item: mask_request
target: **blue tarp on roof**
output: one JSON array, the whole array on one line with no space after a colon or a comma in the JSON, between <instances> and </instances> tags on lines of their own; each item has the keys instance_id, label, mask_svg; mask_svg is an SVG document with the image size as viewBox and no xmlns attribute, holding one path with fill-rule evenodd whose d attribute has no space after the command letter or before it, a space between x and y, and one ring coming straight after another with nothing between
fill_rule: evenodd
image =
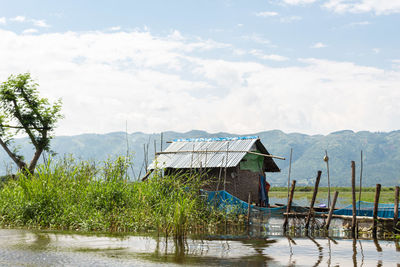
<instances>
[{"instance_id":1,"label":"blue tarp on roof","mask_svg":"<svg viewBox=\"0 0 400 267\"><path fill-rule=\"evenodd\" d=\"M357 216L362 216L373 217L373 215L374 203L370 202L358 201L356 204L356 212ZM394 216L394 204L379 204L378 207L378 211L377 216L383 218L393 218ZM352 216L352 204L341 209L334 211L334 214L339 215L345 215Z\"/></svg>"}]
</instances>

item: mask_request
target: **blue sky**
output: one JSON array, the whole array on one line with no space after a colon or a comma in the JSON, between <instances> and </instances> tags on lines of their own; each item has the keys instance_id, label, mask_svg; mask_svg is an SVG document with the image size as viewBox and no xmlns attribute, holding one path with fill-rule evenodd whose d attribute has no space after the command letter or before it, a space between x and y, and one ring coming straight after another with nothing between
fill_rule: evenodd
<instances>
[{"instance_id":1,"label":"blue sky","mask_svg":"<svg viewBox=\"0 0 400 267\"><path fill-rule=\"evenodd\" d=\"M277 0L241 1L216 0L212 1L0 1L0 81L5 80L10 74L29 71L39 81L42 93L51 99L63 98L65 117L56 134L100 133L124 130L127 122L130 131L156 132L170 130L182 131L201 129L213 132L225 131L237 133L251 133L264 130L280 129L286 132L325 133L343 129L381 131L397 130L400 122L400 0Z\"/></svg>"}]
</instances>

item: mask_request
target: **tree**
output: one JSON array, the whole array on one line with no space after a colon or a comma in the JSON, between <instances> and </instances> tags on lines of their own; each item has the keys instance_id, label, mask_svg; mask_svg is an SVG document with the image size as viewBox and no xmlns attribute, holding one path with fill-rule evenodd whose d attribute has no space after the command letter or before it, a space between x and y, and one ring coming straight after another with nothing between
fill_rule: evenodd
<instances>
[{"instance_id":1,"label":"tree","mask_svg":"<svg viewBox=\"0 0 400 267\"><path fill-rule=\"evenodd\" d=\"M61 99L52 104L45 98L41 98L37 89L38 84L34 82L29 73L24 74L11 75L8 80L0 85L0 144L6 152L16 164L20 170L33 173L37 163L43 151L50 151L50 141L53 137L52 133L58 120L62 118L61 111ZM17 148L12 145L15 138L22 133L27 134L34 148L35 152L32 159L28 165L19 153Z\"/></svg>"}]
</instances>

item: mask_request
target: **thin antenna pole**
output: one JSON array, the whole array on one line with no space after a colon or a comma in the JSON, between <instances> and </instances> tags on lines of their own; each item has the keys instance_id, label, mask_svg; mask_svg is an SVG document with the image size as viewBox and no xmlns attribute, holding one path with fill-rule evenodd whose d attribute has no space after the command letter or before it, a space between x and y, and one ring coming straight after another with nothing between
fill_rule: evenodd
<instances>
[{"instance_id":1,"label":"thin antenna pole","mask_svg":"<svg viewBox=\"0 0 400 267\"><path fill-rule=\"evenodd\" d=\"M146 172L147 174L147 155L146 148L146 144L143 144L144 159L145 174Z\"/></svg>"},{"instance_id":2,"label":"thin antenna pole","mask_svg":"<svg viewBox=\"0 0 400 267\"><path fill-rule=\"evenodd\" d=\"M190 170L190 174L192 174L193 161L194 149L195 145L193 143L191 158Z\"/></svg>"},{"instance_id":3,"label":"thin antenna pole","mask_svg":"<svg viewBox=\"0 0 400 267\"><path fill-rule=\"evenodd\" d=\"M223 156L219 172L218 181L218 182L217 186L216 191L219 191L219 186L222 173L222 167L224 162L224 158L226 157Z\"/></svg>"},{"instance_id":4,"label":"thin antenna pole","mask_svg":"<svg viewBox=\"0 0 400 267\"><path fill-rule=\"evenodd\" d=\"M289 169L288 176L287 192L287 202L289 202L289 198L290 184L291 171L292 157L293 148L291 148L290 153Z\"/></svg>"},{"instance_id":5,"label":"thin antenna pole","mask_svg":"<svg viewBox=\"0 0 400 267\"><path fill-rule=\"evenodd\" d=\"M329 163L329 159L328 155L327 150L325 150L325 154L324 161L326 162L327 168L328 185L328 208L330 208L331 200L330 183L330 178Z\"/></svg>"},{"instance_id":6,"label":"thin antenna pole","mask_svg":"<svg viewBox=\"0 0 400 267\"><path fill-rule=\"evenodd\" d=\"M362 191L362 182L363 166L363 152L361 149L360 158L360 177L359 188L360 186L359 191L359 205L358 209L360 210L361 199Z\"/></svg>"},{"instance_id":7,"label":"thin antenna pole","mask_svg":"<svg viewBox=\"0 0 400 267\"><path fill-rule=\"evenodd\" d=\"M160 150L162 153L163 149L163 132L161 132L160 137Z\"/></svg>"},{"instance_id":8,"label":"thin antenna pole","mask_svg":"<svg viewBox=\"0 0 400 267\"><path fill-rule=\"evenodd\" d=\"M154 140L154 159L156 157L157 153L156 140L155 138Z\"/></svg>"},{"instance_id":9,"label":"thin antenna pole","mask_svg":"<svg viewBox=\"0 0 400 267\"><path fill-rule=\"evenodd\" d=\"M226 184L227 168L228 160L229 146L229 142L228 140L227 146L225 166L224 175L224 191L226 191Z\"/></svg>"},{"instance_id":10,"label":"thin antenna pole","mask_svg":"<svg viewBox=\"0 0 400 267\"><path fill-rule=\"evenodd\" d=\"M205 164L204 168L206 169L207 167L207 157L208 151L206 150L208 150L206 147L205 161L205 162L204 166Z\"/></svg>"},{"instance_id":11,"label":"thin antenna pole","mask_svg":"<svg viewBox=\"0 0 400 267\"><path fill-rule=\"evenodd\" d=\"M126 154L127 160L128 160L130 156L129 137L128 139L128 124L126 119L126 127L125 131L126 137L127 155ZM130 165L134 180L135 179L137 179L133 166L133 164L131 161Z\"/></svg>"}]
</instances>

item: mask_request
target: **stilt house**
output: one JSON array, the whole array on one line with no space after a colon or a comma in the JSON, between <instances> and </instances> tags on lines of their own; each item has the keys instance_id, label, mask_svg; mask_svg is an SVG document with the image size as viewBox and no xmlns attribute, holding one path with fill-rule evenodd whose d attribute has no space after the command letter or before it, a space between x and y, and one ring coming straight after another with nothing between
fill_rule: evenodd
<instances>
[{"instance_id":1,"label":"stilt house","mask_svg":"<svg viewBox=\"0 0 400 267\"><path fill-rule=\"evenodd\" d=\"M280 170L272 158L280 158L270 155L257 136L248 136L246 137L180 139L176 139L163 151L158 153L153 163L149 166L149 170L153 170L156 168L162 168L166 174L176 172L200 171L206 174L205 179L209 180L208 185L202 189L212 191L224 190L246 202L250 192L253 201L258 201L259 195L259 177L266 172L279 172Z\"/></svg>"}]
</instances>

